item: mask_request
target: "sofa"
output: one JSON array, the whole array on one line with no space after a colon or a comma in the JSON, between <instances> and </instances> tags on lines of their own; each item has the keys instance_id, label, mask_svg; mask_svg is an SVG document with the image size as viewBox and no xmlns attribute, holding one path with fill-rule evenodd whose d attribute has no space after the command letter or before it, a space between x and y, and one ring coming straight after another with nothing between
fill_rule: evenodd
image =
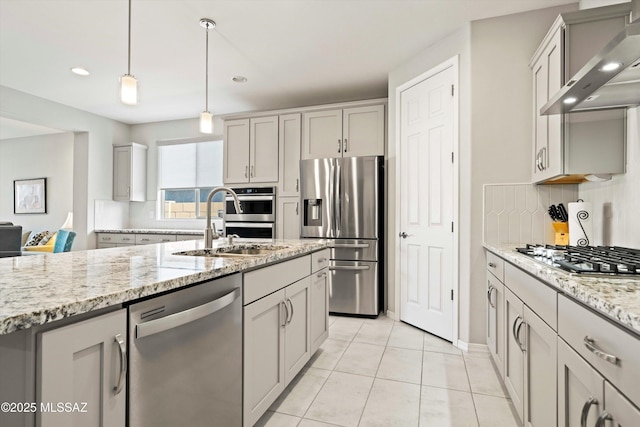
<instances>
[{"instance_id":1,"label":"sofa","mask_svg":"<svg viewBox=\"0 0 640 427\"><path fill-rule=\"evenodd\" d=\"M23 233L22 240L23 245L21 249L23 254L29 254L45 252L50 252L57 253L70 251L76 234L75 232L68 230L61 229L56 231L27 232Z\"/></svg>"},{"instance_id":2,"label":"sofa","mask_svg":"<svg viewBox=\"0 0 640 427\"><path fill-rule=\"evenodd\" d=\"M46 231L27 231L22 234L22 245L21 250L24 252L53 252L54 247L57 237L57 232L45 230Z\"/></svg>"},{"instance_id":3,"label":"sofa","mask_svg":"<svg viewBox=\"0 0 640 427\"><path fill-rule=\"evenodd\" d=\"M2 223L0 226L0 258L7 257L21 256L21 248L22 226L15 226L11 223Z\"/></svg>"}]
</instances>

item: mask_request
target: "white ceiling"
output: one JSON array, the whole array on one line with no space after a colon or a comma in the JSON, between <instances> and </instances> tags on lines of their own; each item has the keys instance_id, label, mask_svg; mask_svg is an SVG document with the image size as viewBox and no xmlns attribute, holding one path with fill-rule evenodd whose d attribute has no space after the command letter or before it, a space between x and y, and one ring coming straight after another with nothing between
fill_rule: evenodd
<instances>
[{"instance_id":1,"label":"white ceiling","mask_svg":"<svg viewBox=\"0 0 640 427\"><path fill-rule=\"evenodd\" d=\"M205 98L205 30L199 26L200 18L207 17L216 21L218 27L210 32L210 64L209 109L215 115L235 112L284 108L387 96L387 73L468 21L575 2L577 0L132 0L132 72L139 80L139 105L131 107L120 104L117 97L119 76L127 72L127 0L0 0L0 84L18 90L130 124L196 117L204 108ZM92 73L87 77L80 77L69 72L72 66L82 66ZM247 76L248 83L238 84L230 81L234 75Z\"/></svg>"}]
</instances>

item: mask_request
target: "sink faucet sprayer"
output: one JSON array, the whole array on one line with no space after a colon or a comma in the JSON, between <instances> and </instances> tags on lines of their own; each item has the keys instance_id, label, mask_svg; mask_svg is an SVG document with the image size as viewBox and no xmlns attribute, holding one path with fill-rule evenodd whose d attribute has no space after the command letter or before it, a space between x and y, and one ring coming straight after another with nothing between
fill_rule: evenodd
<instances>
[{"instance_id":1,"label":"sink faucet sprayer","mask_svg":"<svg viewBox=\"0 0 640 427\"><path fill-rule=\"evenodd\" d=\"M231 188L225 187L215 187L209 194L207 198L206 205L207 206L206 213L206 227L204 231L205 248L208 249L212 248L212 244L214 239L218 239L220 236L212 229L211 220L211 201L214 195L219 192L223 191L229 193L233 197L234 201L235 209L238 214L243 212L237 195Z\"/></svg>"}]
</instances>

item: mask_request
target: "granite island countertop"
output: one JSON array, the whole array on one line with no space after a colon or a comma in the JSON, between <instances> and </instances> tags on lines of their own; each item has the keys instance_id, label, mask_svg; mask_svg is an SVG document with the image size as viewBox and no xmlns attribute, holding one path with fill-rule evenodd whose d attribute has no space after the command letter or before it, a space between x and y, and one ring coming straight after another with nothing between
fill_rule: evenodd
<instances>
[{"instance_id":1,"label":"granite island countertop","mask_svg":"<svg viewBox=\"0 0 640 427\"><path fill-rule=\"evenodd\" d=\"M204 249L204 241L198 240L60 253L47 253L37 256L26 256L0 259L0 335L9 333L99 309L126 303L141 298L230 274L256 268L313 252L326 247L325 240L276 240L272 244L288 246L283 249L259 256L226 258L195 256L174 255L175 252ZM214 248L227 246L222 240L214 243ZM242 246L260 245L243 242Z\"/></svg>"},{"instance_id":2,"label":"granite island countertop","mask_svg":"<svg viewBox=\"0 0 640 427\"><path fill-rule=\"evenodd\" d=\"M580 302L606 317L640 335L640 278L613 276L589 276L566 272L560 269L548 266L529 257L515 251L515 247L521 247L525 245L507 244L491 244L485 243L484 247L491 252L550 285L566 295Z\"/></svg>"}]
</instances>

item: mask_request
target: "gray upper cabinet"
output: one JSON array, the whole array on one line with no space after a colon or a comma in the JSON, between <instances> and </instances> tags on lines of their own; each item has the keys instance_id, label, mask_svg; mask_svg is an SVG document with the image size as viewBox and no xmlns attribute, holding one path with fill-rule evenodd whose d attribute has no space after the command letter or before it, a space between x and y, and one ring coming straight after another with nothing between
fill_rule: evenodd
<instances>
[{"instance_id":1,"label":"gray upper cabinet","mask_svg":"<svg viewBox=\"0 0 640 427\"><path fill-rule=\"evenodd\" d=\"M118 201L146 201L146 159L147 147L141 144L131 143L132 144L114 146L113 151L113 200Z\"/></svg>"},{"instance_id":2,"label":"gray upper cabinet","mask_svg":"<svg viewBox=\"0 0 640 427\"><path fill-rule=\"evenodd\" d=\"M629 21L630 5L623 4L574 12L559 15L535 53L530 63L533 87L533 158L532 181L536 183L576 183L585 181L585 175L624 173L625 120L626 114L625 109L550 115L541 115L540 110L584 64L613 38Z\"/></svg>"},{"instance_id":3,"label":"gray upper cabinet","mask_svg":"<svg viewBox=\"0 0 640 427\"><path fill-rule=\"evenodd\" d=\"M385 145L385 105L369 105L340 109L303 112L302 151L302 159L308 159L334 157L350 157L374 155L384 155Z\"/></svg>"},{"instance_id":4,"label":"gray upper cabinet","mask_svg":"<svg viewBox=\"0 0 640 427\"><path fill-rule=\"evenodd\" d=\"M225 184L278 182L278 116L224 121L224 160L223 164L224 174L223 180Z\"/></svg>"},{"instance_id":5,"label":"gray upper cabinet","mask_svg":"<svg viewBox=\"0 0 640 427\"><path fill-rule=\"evenodd\" d=\"M299 176L300 170L299 165L301 153L301 113L284 115L279 116L279 181L278 196L299 196L300 181Z\"/></svg>"}]
</instances>

